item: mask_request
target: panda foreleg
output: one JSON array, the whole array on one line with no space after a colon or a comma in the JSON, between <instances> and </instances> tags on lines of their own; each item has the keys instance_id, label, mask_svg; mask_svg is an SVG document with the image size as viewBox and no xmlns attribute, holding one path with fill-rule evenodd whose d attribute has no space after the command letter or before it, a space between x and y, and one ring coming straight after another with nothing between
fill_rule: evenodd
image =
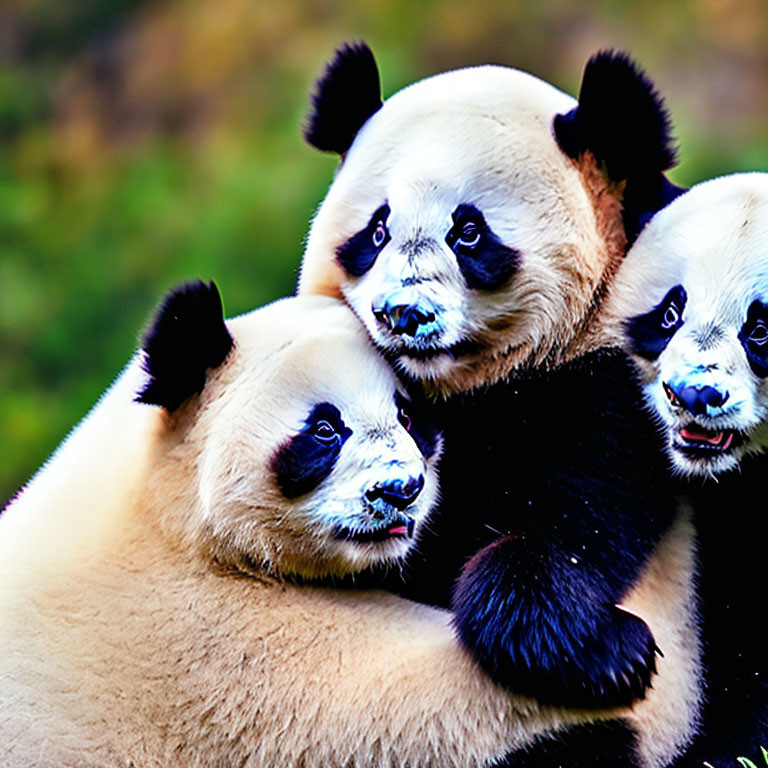
<instances>
[{"instance_id":1,"label":"panda foreleg","mask_svg":"<svg viewBox=\"0 0 768 768\"><path fill-rule=\"evenodd\" d=\"M452 519L463 523L474 499L450 481L461 465L452 454L454 444L472 445L478 459L463 451L468 473L485 471L487 504L476 514L479 544L457 582L453 604L456 626L464 643L497 681L519 690L526 689L539 700L590 708L628 704L643 696L655 668L654 637L645 622L617 607L632 589L677 515L654 425L639 405L642 399L624 356L607 352L564 366L546 376L517 380L475 399L475 413L456 415L457 426L446 432L447 459L453 461L443 472L443 506L451 505ZM497 423L493 431L474 429L469 420L490 424L491 410ZM501 534L499 538L482 540L482 525ZM512 450L507 436L515 435ZM489 457L501 457L488 466Z\"/></svg>"},{"instance_id":2,"label":"panda foreleg","mask_svg":"<svg viewBox=\"0 0 768 768\"><path fill-rule=\"evenodd\" d=\"M549 551L537 552L524 535L504 537L483 549L471 559L458 581L453 603L454 622L461 640L493 678L513 690L531 696L544 703L584 708L628 707L634 700L643 698L655 669L656 644L650 629L642 619L616 606L602 581L602 574L584 567L574 569L567 555ZM568 564L560 567L559 559Z\"/></svg>"}]
</instances>

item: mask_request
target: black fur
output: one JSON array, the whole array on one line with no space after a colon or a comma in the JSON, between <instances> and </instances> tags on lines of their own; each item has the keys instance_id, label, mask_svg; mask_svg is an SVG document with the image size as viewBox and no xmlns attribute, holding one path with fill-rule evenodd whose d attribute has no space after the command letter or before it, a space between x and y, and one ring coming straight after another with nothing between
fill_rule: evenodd
<instances>
[{"instance_id":1,"label":"black fur","mask_svg":"<svg viewBox=\"0 0 768 768\"><path fill-rule=\"evenodd\" d=\"M436 404L435 419L444 431L445 448L440 467L442 503L415 555L409 559L402 593L419 601L450 605L452 585L460 575L452 600L456 626L463 641L494 679L543 701L588 708L621 705L643 696L654 667L654 639L645 623L616 608L675 517L660 440L649 417L638 404L643 401L631 366L622 354L604 349L554 371L535 371L473 394Z\"/></svg>"},{"instance_id":2,"label":"black fur","mask_svg":"<svg viewBox=\"0 0 768 768\"><path fill-rule=\"evenodd\" d=\"M662 174L646 176L635 176L627 184L624 191L622 216L628 243L632 243L637 237L656 212L667 206L673 200L688 191L673 184Z\"/></svg>"},{"instance_id":3,"label":"black fur","mask_svg":"<svg viewBox=\"0 0 768 768\"><path fill-rule=\"evenodd\" d=\"M626 320L624 325L628 340L634 353L650 361L656 360L666 347L676 332L683 324L683 315L688 296L682 285L677 285L670 289L660 303L647 313ZM676 314L676 322L670 322Z\"/></svg>"},{"instance_id":4,"label":"black fur","mask_svg":"<svg viewBox=\"0 0 768 768\"><path fill-rule=\"evenodd\" d=\"M573 543L532 542L526 532L502 538L475 555L463 571L454 595L454 623L465 646L470 647L479 663L514 691L536 698L539 702L578 707L627 706L644 695L656 670L654 638L643 620L612 605L612 595L617 595L616 587L602 583L602 563L585 563L573 554ZM647 540L641 545L653 549L654 540ZM502 592L498 585L508 585Z\"/></svg>"},{"instance_id":5,"label":"black fur","mask_svg":"<svg viewBox=\"0 0 768 768\"><path fill-rule=\"evenodd\" d=\"M473 289L490 291L499 289L507 283L517 270L520 259L520 253L514 249L505 246L487 224L483 215L474 205L464 203L458 206L452 215L454 225L446 236L446 243L455 253L458 265L468 286ZM468 231L476 238L477 242L471 246L463 243Z\"/></svg>"},{"instance_id":6,"label":"black fur","mask_svg":"<svg viewBox=\"0 0 768 768\"><path fill-rule=\"evenodd\" d=\"M514 751L503 760L494 764L493 768L630 768L636 764L633 758L634 738L632 733L623 722L615 720L573 727L536 742L532 747Z\"/></svg>"},{"instance_id":7,"label":"black fur","mask_svg":"<svg viewBox=\"0 0 768 768\"><path fill-rule=\"evenodd\" d=\"M278 451L272 460L271 467L276 476L278 486L285 498L296 498L313 490L333 471L341 451L343 445L353 432L345 424L338 409L330 403L320 403L315 406L307 418L303 429L297 434L291 437Z\"/></svg>"},{"instance_id":8,"label":"black fur","mask_svg":"<svg viewBox=\"0 0 768 768\"><path fill-rule=\"evenodd\" d=\"M336 52L334 59L328 64L322 77L317 81L312 99L312 107L304 128L304 138L312 146L322 151L328 151L343 155L348 150L361 127L382 105L380 79L377 65L371 49L364 42L343 44Z\"/></svg>"},{"instance_id":9,"label":"black fur","mask_svg":"<svg viewBox=\"0 0 768 768\"><path fill-rule=\"evenodd\" d=\"M720 475L716 480L680 481L692 504L699 543L700 568L698 589L702 609L706 698L699 735L685 756L674 763L675 768L699 768L706 761L719 768L736 765L736 757L746 756L759 766L764 764L759 747L768 747L768 633L766 627L766 571L765 544L768 539L768 519L762 503L765 496L765 479L768 475L768 455L745 457L739 470Z\"/></svg>"},{"instance_id":10,"label":"black fur","mask_svg":"<svg viewBox=\"0 0 768 768\"><path fill-rule=\"evenodd\" d=\"M590 58L585 68L580 89L578 106L566 114L556 116L554 122L555 135L562 150L576 160L586 151L591 151L610 179L627 182L624 195L624 222L629 242L633 240L653 213L660 209L684 191L667 181L662 172L676 165L676 152L672 143L670 118L653 84L626 53L603 51Z\"/></svg>"},{"instance_id":11,"label":"black fur","mask_svg":"<svg viewBox=\"0 0 768 768\"><path fill-rule=\"evenodd\" d=\"M136 396L136 401L160 406L172 413L190 396L201 392L205 384L207 370L218 367L225 360L234 344L225 324L220 294L214 282L206 283L198 280L178 286L166 296L151 325L143 337L142 346L144 354L143 366L151 380Z\"/></svg>"},{"instance_id":12,"label":"black fur","mask_svg":"<svg viewBox=\"0 0 768 768\"><path fill-rule=\"evenodd\" d=\"M338 247L336 251L336 257L339 264L347 273L355 277L359 277L366 273L373 265L382 249L386 246L390 239L386 224L390 211L389 205L385 203L374 212L365 228L356 233ZM381 242L374 242L374 236L377 231L383 232Z\"/></svg>"},{"instance_id":13,"label":"black fur","mask_svg":"<svg viewBox=\"0 0 768 768\"><path fill-rule=\"evenodd\" d=\"M441 439L440 433L432 421L432 414L420 404L409 401L396 391L395 396L395 403L398 408L400 421L412 437L422 455L426 458L431 458L437 449Z\"/></svg>"},{"instance_id":14,"label":"black fur","mask_svg":"<svg viewBox=\"0 0 768 768\"><path fill-rule=\"evenodd\" d=\"M734 766L739 756L749 757L757 766L764 763L760 749L768 744L768 657L766 653L765 602L766 577L765 544L768 539L768 517L761 506L768 474L768 456L746 456L739 470L720 475L716 482L710 478L665 480L667 473L651 453L638 452L635 461L654 465L638 470L625 490L630 492L633 485L643 496L642 503L663 504L655 510L660 517L650 524L660 530L671 498L685 498L693 509L698 541L698 591L704 655L704 703L701 722L692 745L671 765L675 768L700 768L706 762L718 768ZM511 754L498 767L513 768L589 768L600 765L622 768L636 766L632 733L621 724L614 722L574 728L524 751ZM625 462L629 443L640 437L616 407L619 403L612 399L606 403L606 409L623 417L606 443L606 454L595 468ZM531 573L523 572L523 581L514 584L512 598L537 578L550 578L544 561L544 566ZM510 583L508 574L491 573L491 580L500 590ZM540 421L540 430L550 430L556 425L557 413ZM498 634L514 635L517 630L503 625L496 616ZM628 426L618 455L610 448ZM524 479L530 467L515 463L517 477ZM572 630L565 619L554 626L567 634ZM596 421L593 442L607 425ZM450 483L443 491L445 499L455 492ZM525 498L525 489L515 490L509 495ZM644 478L656 488L640 489ZM451 467L441 475L450 482ZM572 581L561 583L571 594ZM661 450L650 441L648 451ZM498 428L505 429L510 424L507 418ZM517 436L523 442L527 435L518 431ZM617 557L617 574L623 566ZM595 456L595 445L586 451ZM521 405L531 402L526 395ZM580 613L576 623L585 621ZM585 428L584 422L574 428Z\"/></svg>"},{"instance_id":15,"label":"black fur","mask_svg":"<svg viewBox=\"0 0 768 768\"><path fill-rule=\"evenodd\" d=\"M590 58L585 67L576 108L565 115L555 117L555 133L561 148L571 157L576 158L589 149L598 162L604 164L609 177L617 181L651 172L658 173L676 165L676 152L672 146L670 118L652 82L625 52L603 51Z\"/></svg>"},{"instance_id":16,"label":"black fur","mask_svg":"<svg viewBox=\"0 0 768 768\"><path fill-rule=\"evenodd\" d=\"M759 300L754 300L748 309L747 317L738 335L739 340L743 346L749 364L753 372L762 379L768 376L768 344L763 334L768 326L768 304L764 303ZM760 334L756 336L755 333L759 328Z\"/></svg>"}]
</instances>

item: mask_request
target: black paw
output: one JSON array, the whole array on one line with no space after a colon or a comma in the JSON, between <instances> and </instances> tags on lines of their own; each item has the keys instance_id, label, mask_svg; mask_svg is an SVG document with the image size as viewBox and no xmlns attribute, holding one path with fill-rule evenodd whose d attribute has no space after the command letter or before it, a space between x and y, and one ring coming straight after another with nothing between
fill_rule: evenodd
<instances>
[{"instance_id":1,"label":"black paw","mask_svg":"<svg viewBox=\"0 0 768 768\"><path fill-rule=\"evenodd\" d=\"M532 697L542 703L580 708L598 709L627 706L644 697L656 670L656 645L650 629L643 620L615 606L607 606L585 585L548 582L543 578L512 579L507 572L502 581L490 555L487 568L476 569L476 559L459 580L453 599L454 623L460 639L494 680L514 691Z\"/></svg>"}]
</instances>

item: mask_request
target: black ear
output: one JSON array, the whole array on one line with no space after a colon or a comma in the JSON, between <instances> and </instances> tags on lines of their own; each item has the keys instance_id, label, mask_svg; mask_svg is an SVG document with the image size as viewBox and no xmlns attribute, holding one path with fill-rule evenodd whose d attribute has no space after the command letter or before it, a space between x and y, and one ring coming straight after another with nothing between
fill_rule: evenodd
<instances>
[{"instance_id":1,"label":"black ear","mask_svg":"<svg viewBox=\"0 0 768 768\"><path fill-rule=\"evenodd\" d=\"M591 150L599 163L604 164L609 177L614 180L624 180L637 173L651 171L660 172L675 166L676 152L672 146L670 118L652 83L627 54L604 51L593 56L586 65L580 90L578 106L566 114L556 116L554 123L555 133L560 146L569 157L577 158L586 150Z\"/></svg>"},{"instance_id":2,"label":"black ear","mask_svg":"<svg viewBox=\"0 0 768 768\"><path fill-rule=\"evenodd\" d=\"M603 51L592 57L585 67L580 90L578 106L566 114L556 116L554 122L555 135L562 150L571 158L578 158L587 150L591 151L610 179L616 181L626 181L624 205L625 228L630 241L654 213L684 191L673 185L662 174L677 163L676 151L673 145L670 117L652 82L626 53Z\"/></svg>"},{"instance_id":3,"label":"black ear","mask_svg":"<svg viewBox=\"0 0 768 768\"><path fill-rule=\"evenodd\" d=\"M161 406L170 412L174 411L190 396L201 392L205 384L207 370L218 367L226 358L233 345L233 341L225 325L220 294L214 282L206 283L199 280L176 287L165 297L142 341L144 356L143 366L151 381L136 396L136 401Z\"/></svg>"},{"instance_id":4,"label":"black ear","mask_svg":"<svg viewBox=\"0 0 768 768\"><path fill-rule=\"evenodd\" d=\"M323 76L317 81L312 99L312 106L304 130L304 137L309 144L322 151L330 151L342 155L348 150L361 127L382 105L380 79L376 61L370 48L363 42L342 45L336 52L333 60L327 64Z\"/></svg>"}]
</instances>

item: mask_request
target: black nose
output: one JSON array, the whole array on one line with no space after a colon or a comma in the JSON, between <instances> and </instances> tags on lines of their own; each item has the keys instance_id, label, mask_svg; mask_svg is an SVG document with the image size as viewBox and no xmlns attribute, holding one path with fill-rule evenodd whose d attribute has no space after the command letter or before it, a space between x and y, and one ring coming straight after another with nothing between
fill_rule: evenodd
<instances>
[{"instance_id":1,"label":"black nose","mask_svg":"<svg viewBox=\"0 0 768 768\"><path fill-rule=\"evenodd\" d=\"M414 502L424 487L424 477L420 475L410 478L405 482L401 479L397 479L378 484L366 491L366 497L370 503L380 499L402 512Z\"/></svg>"},{"instance_id":2,"label":"black nose","mask_svg":"<svg viewBox=\"0 0 768 768\"><path fill-rule=\"evenodd\" d=\"M676 397L678 405L682 405L690 412L694 415L702 415L706 413L707 406L718 407L724 404L728 398L729 392L724 393L711 386L687 386L675 391L674 389L670 387Z\"/></svg>"},{"instance_id":3,"label":"black nose","mask_svg":"<svg viewBox=\"0 0 768 768\"><path fill-rule=\"evenodd\" d=\"M435 320L434 312L422 309L417 306L406 304L391 305L386 301L383 306L378 308L373 308L373 313L377 321L393 334L398 335L403 334L414 337L418 334L420 327Z\"/></svg>"}]
</instances>

